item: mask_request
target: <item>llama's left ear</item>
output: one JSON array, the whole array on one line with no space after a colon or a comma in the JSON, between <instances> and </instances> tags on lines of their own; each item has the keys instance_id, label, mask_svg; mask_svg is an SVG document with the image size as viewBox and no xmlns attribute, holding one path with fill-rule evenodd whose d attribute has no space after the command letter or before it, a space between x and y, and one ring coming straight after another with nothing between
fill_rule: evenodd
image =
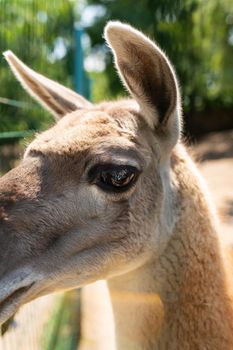
<instances>
[{"instance_id":1,"label":"llama's left ear","mask_svg":"<svg viewBox=\"0 0 233 350\"><path fill-rule=\"evenodd\" d=\"M73 91L58 83L54 81L49 79L42 75L36 72L27 66L15 55L11 51L7 51L3 53L12 70L15 75L22 85L29 93L33 97L54 115L55 119L58 119L69 113L78 109L87 108L91 107L91 103L81 96Z\"/></svg>"},{"instance_id":2,"label":"llama's left ear","mask_svg":"<svg viewBox=\"0 0 233 350\"><path fill-rule=\"evenodd\" d=\"M180 102L178 84L172 67L167 58L160 48L140 32L128 25L117 21L113 21L108 23L105 29L105 37L114 54L116 66L123 83L139 104L142 112L150 126L154 128L173 129L169 131L173 133L175 127L178 137L180 126Z\"/></svg>"}]
</instances>

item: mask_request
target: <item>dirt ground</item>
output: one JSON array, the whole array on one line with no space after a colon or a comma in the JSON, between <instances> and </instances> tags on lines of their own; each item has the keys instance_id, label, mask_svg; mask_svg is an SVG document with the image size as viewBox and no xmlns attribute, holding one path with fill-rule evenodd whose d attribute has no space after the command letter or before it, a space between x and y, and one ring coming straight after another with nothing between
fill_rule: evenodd
<instances>
[{"instance_id":1,"label":"dirt ground","mask_svg":"<svg viewBox=\"0 0 233 350\"><path fill-rule=\"evenodd\" d=\"M198 166L201 172L204 177L209 188L210 194L213 199L217 209L218 216L220 220L220 232L225 241L233 244L233 130L219 133L214 133L207 136L193 147L195 157L198 161Z\"/></svg>"}]
</instances>

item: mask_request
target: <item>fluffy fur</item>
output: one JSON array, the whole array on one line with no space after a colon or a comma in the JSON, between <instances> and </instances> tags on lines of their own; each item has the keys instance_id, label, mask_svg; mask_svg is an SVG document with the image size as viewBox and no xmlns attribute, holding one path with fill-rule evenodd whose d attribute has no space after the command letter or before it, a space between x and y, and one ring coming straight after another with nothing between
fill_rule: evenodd
<instances>
[{"instance_id":1,"label":"fluffy fur","mask_svg":"<svg viewBox=\"0 0 233 350\"><path fill-rule=\"evenodd\" d=\"M37 136L27 149L21 164L0 179L0 323L4 322L23 304L42 295L58 290L80 287L98 279L107 279L114 313L118 349L163 350L191 349L228 350L233 348L233 327L231 290L225 262L218 238L215 215L198 172L180 140L181 112L178 84L174 71L166 56L154 43L132 27L118 22L110 22L105 29L105 37L114 54L117 70L126 87L134 99L105 103L94 106L73 92L31 70L10 52L5 55L18 79L27 90L61 120L49 130ZM121 164L138 167L140 175L134 186L124 193L107 193L88 180L88 172L93 166L104 163Z\"/></svg>"}]
</instances>

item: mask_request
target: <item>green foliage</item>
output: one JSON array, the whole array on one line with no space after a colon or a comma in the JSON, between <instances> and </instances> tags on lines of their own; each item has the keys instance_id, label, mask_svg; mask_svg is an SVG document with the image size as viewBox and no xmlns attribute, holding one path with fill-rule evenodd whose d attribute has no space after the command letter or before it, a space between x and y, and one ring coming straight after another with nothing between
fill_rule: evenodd
<instances>
[{"instance_id":1,"label":"green foliage","mask_svg":"<svg viewBox=\"0 0 233 350\"><path fill-rule=\"evenodd\" d=\"M55 304L53 312L50 318L44 328L43 335L41 341L41 349L46 350L76 350L77 346L80 336L79 332L80 326L80 294L78 290L74 290L58 296Z\"/></svg>"},{"instance_id":2,"label":"green foliage","mask_svg":"<svg viewBox=\"0 0 233 350\"><path fill-rule=\"evenodd\" d=\"M86 2L88 7L92 6L93 23L87 28L94 50L103 50L106 54L106 70L100 73L96 72L91 73L92 81L92 95L94 102L106 99L111 99L126 93L115 72L111 53L107 51L102 38L103 28L108 20L113 19L125 21L142 30L158 42L174 64L181 84L185 111L188 112L189 120L194 120L193 114L199 111L205 110L209 107L219 109L233 106L233 4L232 0L101 0L88 0L84 1L72 0L0 0L0 53L9 48L34 69L63 84L72 87L73 83L73 36L74 10L77 6ZM0 131L35 130L47 128L52 121L52 117L27 95L16 81L3 58L0 56ZM78 9L77 18L83 20L83 11ZM16 101L11 105L4 103L6 98ZM224 128L228 125L233 125L227 116ZM209 121L207 129L211 129Z\"/></svg>"},{"instance_id":3,"label":"green foliage","mask_svg":"<svg viewBox=\"0 0 233 350\"><path fill-rule=\"evenodd\" d=\"M88 5L101 6L101 15L96 15L93 25L87 29L94 46L103 45L101 37L106 21L112 19L122 20L142 30L157 41L172 61L176 69L181 84L185 110L189 112L203 109L210 104L225 106L233 106L233 86L232 82L233 76L233 2L229 0L172 0L140 0L136 1L132 0L88 0ZM112 97L119 94L123 90L114 70L110 53L108 53L106 59L106 77L108 83L106 93L102 96L98 95L98 99L103 97L111 91Z\"/></svg>"},{"instance_id":4,"label":"green foliage","mask_svg":"<svg viewBox=\"0 0 233 350\"><path fill-rule=\"evenodd\" d=\"M48 1L44 0L0 0L0 52L10 49L32 68L55 80L59 81L68 86L72 86L73 62L72 63L73 27L73 2L69 0L52 0ZM46 112L24 92L21 86L16 81L3 57L0 57L0 97L23 102L20 107L13 106L5 103L0 103L0 131L36 129L42 129L47 127L52 121L50 114Z\"/></svg>"}]
</instances>

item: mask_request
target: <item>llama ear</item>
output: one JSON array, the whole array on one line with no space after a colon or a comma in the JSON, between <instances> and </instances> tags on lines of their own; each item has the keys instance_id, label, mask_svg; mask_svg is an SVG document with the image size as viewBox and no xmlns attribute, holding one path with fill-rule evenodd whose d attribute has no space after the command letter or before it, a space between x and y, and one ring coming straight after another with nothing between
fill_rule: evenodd
<instances>
[{"instance_id":1,"label":"llama ear","mask_svg":"<svg viewBox=\"0 0 233 350\"><path fill-rule=\"evenodd\" d=\"M175 74L167 58L160 48L140 32L130 26L117 21L113 21L108 23L105 29L105 38L113 52L117 69L120 76L126 87L139 104L144 116L151 127L156 128L160 126L167 126L172 122L171 127L176 127L177 131L179 130L179 92Z\"/></svg>"},{"instance_id":2,"label":"llama ear","mask_svg":"<svg viewBox=\"0 0 233 350\"><path fill-rule=\"evenodd\" d=\"M54 81L51 80L36 72L28 67L21 61L10 51L6 51L3 55L4 55L12 70L15 75L22 85L29 93L33 97L52 113L55 117L55 119L58 119L69 113L78 109L87 108L91 107L91 103L84 98L78 94Z\"/></svg>"}]
</instances>

